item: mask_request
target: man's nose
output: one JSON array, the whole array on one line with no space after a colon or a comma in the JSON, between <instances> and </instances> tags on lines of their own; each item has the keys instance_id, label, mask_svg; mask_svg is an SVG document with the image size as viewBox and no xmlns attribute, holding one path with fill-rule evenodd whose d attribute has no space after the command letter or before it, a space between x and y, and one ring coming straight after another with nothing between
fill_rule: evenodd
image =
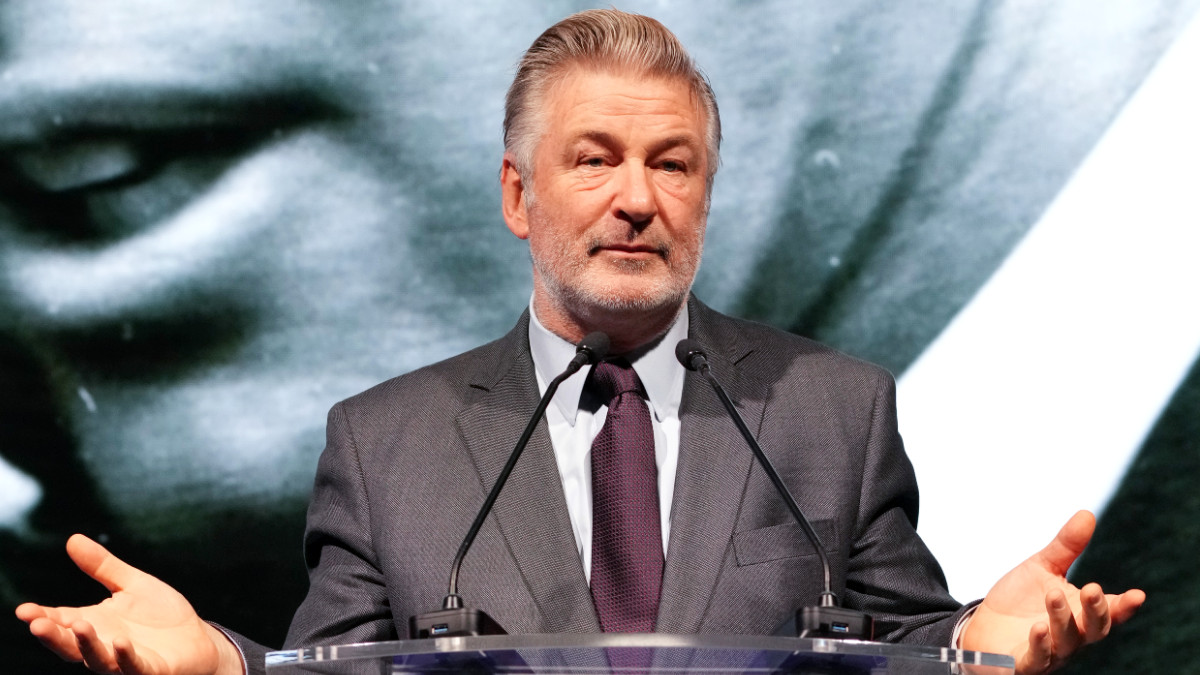
<instances>
[{"instance_id":1,"label":"man's nose","mask_svg":"<svg viewBox=\"0 0 1200 675\"><path fill-rule=\"evenodd\" d=\"M620 166L620 173L613 205L618 217L639 228L648 225L657 213L657 199L649 168L640 162L632 161Z\"/></svg>"}]
</instances>

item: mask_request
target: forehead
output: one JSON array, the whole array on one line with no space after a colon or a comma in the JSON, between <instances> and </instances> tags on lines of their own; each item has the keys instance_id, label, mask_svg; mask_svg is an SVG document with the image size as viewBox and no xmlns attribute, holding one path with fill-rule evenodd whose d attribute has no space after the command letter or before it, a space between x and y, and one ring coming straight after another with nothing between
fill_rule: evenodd
<instances>
[{"instance_id":1,"label":"forehead","mask_svg":"<svg viewBox=\"0 0 1200 675\"><path fill-rule=\"evenodd\" d=\"M699 97L685 79L648 75L633 71L614 71L572 67L557 77L544 96L542 106L547 119L546 136L570 136L600 128L638 134L670 131L674 135L684 135L702 146L706 122L706 113Z\"/></svg>"},{"instance_id":2,"label":"forehead","mask_svg":"<svg viewBox=\"0 0 1200 675\"><path fill-rule=\"evenodd\" d=\"M337 39L334 27L340 25L332 11L311 3L270 0L248 3L237 0L173 0L169 4L154 0L5 0L0 5L0 27L9 57L64 59L84 56L103 63L143 57L142 67L154 67L164 60L181 60L225 54L226 58L252 56L255 48L263 50L307 40L313 48L317 37ZM211 67L226 67L225 63L211 63Z\"/></svg>"},{"instance_id":3,"label":"forehead","mask_svg":"<svg viewBox=\"0 0 1200 675\"><path fill-rule=\"evenodd\" d=\"M162 113L153 118L163 122L168 109L186 107L184 97L191 103L298 91L342 93L325 83L343 81L357 59L355 43L347 23L338 20L333 11L310 4L272 0L250 3L227 0L173 0L169 3L143 0L0 0L0 65L5 71L7 87L0 94L0 114L17 115L12 107L61 109L68 122L78 118L93 123L144 121L151 106ZM181 110L177 117L191 119Z\"/></svg>"}]
</instances>

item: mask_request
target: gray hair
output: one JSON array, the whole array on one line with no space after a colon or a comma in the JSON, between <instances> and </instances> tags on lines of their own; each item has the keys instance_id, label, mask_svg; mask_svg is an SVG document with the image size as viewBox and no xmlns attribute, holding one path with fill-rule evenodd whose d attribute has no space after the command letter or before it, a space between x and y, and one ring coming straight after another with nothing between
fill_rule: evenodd
<instances>
[{"instance_id":1,"label":"gray hair","mask_svg":"<svg viewBox=\"0 0 1200 675\"><path fill-rule=\"evenodd\" d=\"M547 91L565 75L572 66L611 71L621 70L685 81L700 100L706 113L707 183L710 192L719 163L720 121L715 96L707 79L675 35L653 18L612 9L599 9L580 12L564 19L542 33L524 54L518 65L516 76L507 93L504 126L504 147L513 157L517 172L529 179L535 148L545 130L545 116L540 106Z\"/></svg>"}]
</instances>

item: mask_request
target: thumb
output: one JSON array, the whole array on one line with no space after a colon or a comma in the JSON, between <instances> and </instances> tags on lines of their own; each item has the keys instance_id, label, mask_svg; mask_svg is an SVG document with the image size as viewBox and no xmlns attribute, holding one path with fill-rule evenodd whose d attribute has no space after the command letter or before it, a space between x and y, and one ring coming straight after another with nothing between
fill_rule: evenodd
<instances>
[{"instance_id":1,"label":"thumb","mask_svg":"<svg viewBox=\"0 0 1200 675\"><path fill-rule=\"evenodd\" d=\"M74 534L67 540L66 549L69 556L79 569L103 585L111 592L116 592L128 587L141 573L109 552L104 546L81 534Z\"/></svg>"},{"instance_id":2,"label":"thumb","mask_svg":"<svg viewBox=\"0 0 1200 675\"><path fill-rule=\"evenodd\" d=\"M1074 514L1060 530L1052 541L1033 557L1044 567L1059 576L1065 576L1070 567L1088 545L1096 527L1095 515L1084 509Z\"/></svg>"}]
</instances>

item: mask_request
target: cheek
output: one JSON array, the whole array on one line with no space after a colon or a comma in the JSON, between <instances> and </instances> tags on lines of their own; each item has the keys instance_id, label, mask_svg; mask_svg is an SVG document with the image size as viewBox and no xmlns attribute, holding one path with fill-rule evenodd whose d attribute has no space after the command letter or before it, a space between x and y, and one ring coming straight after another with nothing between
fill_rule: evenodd
<instances>
[{"instance_id":1,"label":"cheek","mask_svg":"<svg viewBox=\"0 0 1200 675\"><path fill-rule=\"evenodd\" d=\"M694 205L702 205L705 197L706 185L704 178L688 174L669 174L658 173L655 178L655 184L662 197L677 202L690 208Z\"/></svg>"},{"instance_id":2,"label":"cheek","mask_svg":"<svg viewBox=\"0 0 1200 675\"><path fill-rule=\"evenodd\" d=\"M673 238L678 246L686 247L690 251L699 251L702 247L705 235L707 215L702 205L677 203L675 207L669 210L668 217Z\"/></svg>"},{"instance_id":3,"label":"cheek","mask_svg":"<svg viewBox=\"0 0 1200 675\"><path fill-rule=\"evenodd\" d=\"M529 237L532 246L540 239L543 246L548 245L561 248L565 242L583 239L594 223L600 222L605 209L587 194L573 193L567 199L557 198L542 199L541 193L529 209Z\"/></svg>"},{"instance_id":4,"label":"cheek","mask_svg":"<svg viewBox=\"0 0 1200 675\"><path fill-rule=\"evenodd\" d=\"M699 260L702 253L704 236L702 228L699 232L691 234L684 244L693 271L699 264Z\"/></svg>"},{"instance_id":5,"label":"cheek","mask_svg":"<svg viewBox=\"0 0 1200 675\"><path fill-rule=\"evenodd\" d=\"M670 176L665 176L657 183L659 205L661 210L671 215L675 222L684 223L693 223L704 218L706 213L705 205L706 201L706 184L701 180L690 179L684 180L672 180Z\"/></svg>"},{"instance_id":6,"label":"cheek","mask_svg":"<svg viewBox=\"0 0 1200 675\"><path fill-rule=\"evenodd\" d=\"M572 236L561 224L564 217L559 211L542 202L538 202L529 210L529 219L528 242L531 254L534 258L545 261L562 256L564 251L568 251L576 237Z\"/></svg>"}]
</instances>

